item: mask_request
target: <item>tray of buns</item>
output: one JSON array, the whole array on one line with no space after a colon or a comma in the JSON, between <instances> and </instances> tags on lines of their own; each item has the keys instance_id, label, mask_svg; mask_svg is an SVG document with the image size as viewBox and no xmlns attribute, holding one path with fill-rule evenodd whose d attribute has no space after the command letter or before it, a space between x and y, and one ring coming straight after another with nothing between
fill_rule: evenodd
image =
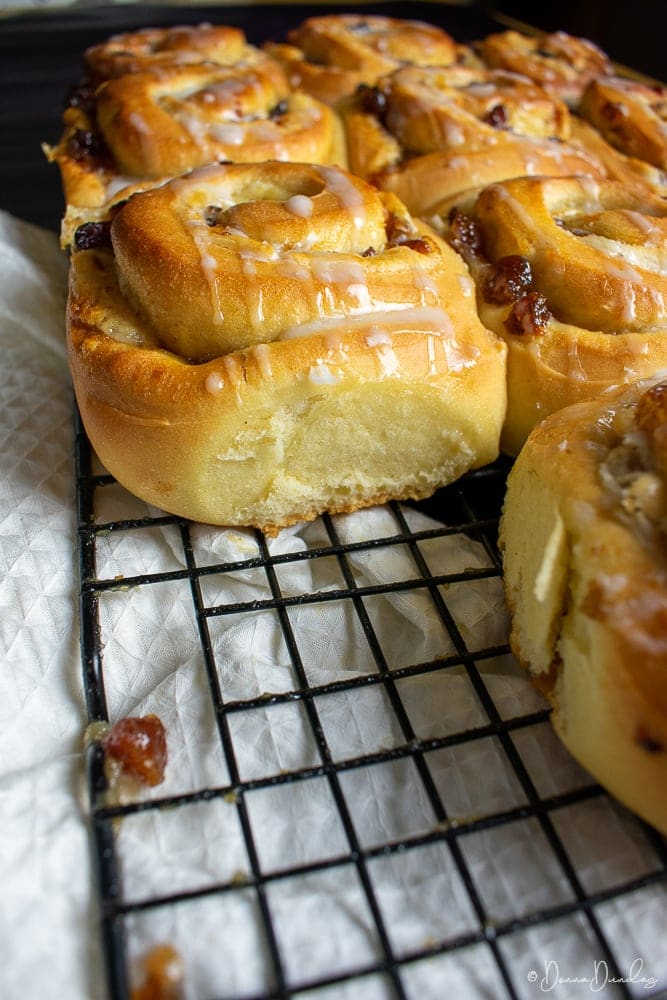
<instances>
[{"instance_id":1,"label":"tray of buns","mask_svg":"<svg viewBox=\"0 0 667 1000\"><path fill-rule=\"evenodd\" d=\"M93 9L56 16L71 82L64 111L44 136L44 165L61 207L50 208L68 264L67 351L74 392L81 662L86 704L86 801L101 952L94 976L112 998L369 998L659 996L667 989L667 612L664 337L667 332L667 90L618 67L593 40L514 25L473 5L370 5L361 11L277 4L263 7Z\"/></svg>"}]
</instances>

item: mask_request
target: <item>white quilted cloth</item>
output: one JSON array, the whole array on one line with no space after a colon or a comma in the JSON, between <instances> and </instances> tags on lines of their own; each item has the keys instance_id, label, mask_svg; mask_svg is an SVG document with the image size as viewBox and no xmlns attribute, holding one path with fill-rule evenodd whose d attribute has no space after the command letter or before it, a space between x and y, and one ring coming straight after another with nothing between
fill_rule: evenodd
<instances>
[{"instance_id":1,"label":"white quilted cloth","mask_svg":"<svg viewBox=\"0 0 667 1000\"><path fill-rule=\"evenodd\" d=\"M0 994L6 998L99 997L99 988L88 980L96 937L71 933L89 910L89 870L87 837L79 801L82 735L86 722L80 677L76 591L72 403L63 339L66 263L54 236L0 213L0 241L3 275L0 302L0 450L0 643L2 666L0 673L0 937L11 960L2 962Z\"/></svg>"}]
</instances>

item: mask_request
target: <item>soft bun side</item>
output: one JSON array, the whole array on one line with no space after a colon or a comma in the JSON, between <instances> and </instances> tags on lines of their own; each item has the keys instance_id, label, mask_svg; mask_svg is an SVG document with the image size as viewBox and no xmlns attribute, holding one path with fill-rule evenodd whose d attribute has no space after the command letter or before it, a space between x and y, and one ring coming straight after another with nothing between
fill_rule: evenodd
<instances>
[{"instance_id":1,"label":"soft bun side","mask_svg":"<svg viewBox=\"0 0 667 1000\"><path fill-rule=\"evenodd\" d=\"M511 644L516 655L553 706L553 726L574 757L617 798L663 832L667 831L667 564L665 545L666 512L664 471L659 468L648 437L635 420L639 400L652 383L645 381L604 393L601 397L572 406L548 418L531 433L511 472L501 524L505 588L512 619ZM667 423L662 422L662 440Z\"/></svg>"},{"instance_id":2,"label":"soft bun side","mask_svg":"<svg viewBox=\"0 0 667 1000\"><path fill-rule=\"evenodd\" d=\"M295 326L289 297L285 294L284 321L265 342L249 336L242 345L222 350L180 351L163 339L156 315L140 311L119 280L124 264L109 246L81 250L72 254L68 316L69 358L77 399L87 433L103 464L134 494L170 512L215 524L253 526L268 531L327 512L342 512L394 499L421 498L496 456L506 404L505 344L482 326L475 309L472 283L463 260L432 234L436 271L421 270L425 231L390 252L390 278L396 260L405 260L404 279L412 299L384 301L357 290L346 310L343 297ZM279 250L266 246L276 265L267 273L250 267L257 282L267 281L276 304L292 285L293 269ZM155 267L155 299L166 283L180 284L182 274ZM357 270L368 258L345 251L344 270L358 286ZM190 310L187 280L180 290L183 312ZM318 251L318 266L326 257L333 268L338 253ZM346 189L342 214L351 210ZM217 275L225 286L224 265ZM237 165L218 168L237 173ZM298 164L284 167L299 174ZM218 302L210 287L209 303ZM259 283L252 294L262 297Z\"/></svg>"}]
</instances>

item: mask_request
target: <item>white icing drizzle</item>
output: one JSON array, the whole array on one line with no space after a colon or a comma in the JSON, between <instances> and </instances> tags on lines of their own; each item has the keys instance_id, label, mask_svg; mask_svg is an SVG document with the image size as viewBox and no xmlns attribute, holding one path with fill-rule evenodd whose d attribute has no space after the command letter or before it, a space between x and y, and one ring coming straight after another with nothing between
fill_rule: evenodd
<instances>
[{"instance_id":1,"label":"white icing drizzle","mask_svg":"<svg viewBox=\"0 0 667 1000\"><path fill-rule=\"evenodd\" d=\"M370 333L366 337L366 342L369 347L375 347L380 345L391 344L392 342L386 330L380 327L376 328L372 328Z\"/></svg>"},{"instance_id":2,"label":"white icing drizzle","mask_svg":"<svg viewBox=\"0 0 667 1000\"><path fill-rule=\"evenodd\" d=\"M385 376L390 376L394 374L399 370L400 366L398 358L392 346L391 341L387 344L378 344L375 349L375 355L381 367L382 371Z\"/></svg>"},{"instance_id":3,"label":"white icing drizzle","mask_svg":"<svg viewBox=\"0 0 667 1000\"><path fill-rule=\"evenodd\" d=\"M667 233L664 228L656 224L652 217L647 215L642 212L626 209L619 212L627 218L646 236L646 242L653 245L664 244L667 238Z\"/></svg>"},{"instance_id":4,"label":"white icing drizzle","mask_svg":"<svg viewBox=\"0 0 667 1000\"><path fill-rule=\"evenodd\" d=\"M455 337L443 338L440 341L448 371L453 372L457 372L473 366L476 362L480 355L480 349L474 345L467 345L464 347Z\"/></svg>"},{"instance_id":5,"label":"white icing drizzle","mask_svg":"<svg viewBox=\"0 0 667 1000\"><path fill-rule=\"evenodd\" d=\"M295 258L290 256L282 257L277 268L280 275L284 278L301 281L310 281L312 276L309 268Z\"/></svg>"},{"instance_id":6,"label":"white icing drizzle","mask_svg":"<svg viewBox=\"0 0 667 1000\"><path fill-rule=\"evenodd\" d=\"M351 216L356 229L362 229L366 223L367 217L363 195L347 176L336 167L324 166L317 166L316 169L324 181L329 190L336 196L343 207Z\"/></svg>"},{"instance_id":7,"label":"white icing drizzle","mask_svg":"<svg viewBox=\"0 0 667 1000\"><path fill-rule=\"evenodd\" d=\"M461 127L452 121L445 121L443 124L443 128L445 140L448 147L456 147L464 145L466 141L465 133Z\"/></svg>"},{"instance_id":8,"label":"white icing drizzle","mask_svg":"<svg viewBox=\"0 0 667 1000\"><path fill-rule=\"evenodd\" d=\"M127 121L129 126L135 130L139 135L146 136L150 136L153 134L153 130L143 117L136 111L132 111L128 116Z\"/></svg>"},{"instance_id":9,"label":"white icing drizzle","mask_svg":"<svg viewBox=\"0 0 667 1000\"><path fill-rule=\"evenodd\" d=\"M340 327L342 322L347 330L368 326L374 336L381 330L398 334L402 330L413 332L428 332L438 336L442 334L450 337L453 333L451 319L444 310L436 307L427 307L407 309L401 305L393 306L388 306L381 312L356 314L352 316L346 315L335 315L325 316L287 329L281 333L278 339L285 340L306 336L325 334L333 328Z\"/></svg>"},{"instance_id":10,"label":"white icing drizzle","mask_svg":"<svg viewBox=\"0 0 667 1000\"><path fill-rule=\"evenodd\" d=\"M432 375L436 374L437 370L435 351L435 339L433 335L429 333L427 340L427 347L429 363L429 374Z\"/></svg>"},{"instance_id":11,"label":"white icing drizzle","mask_svg":"<svg viewBox=\"0 0 667 1000\"><path fill-rule=\"evenodd\" d=\"M576 340L573 336L568 342L567 354L568 360L568 376L575 381L586 382L588 377L585 369L578 354L578 345Z\"/></svg>"},{"instance_id":12,"label":"white icing drizzle","mask_svg":"<svg viewBox=\"0 0 667 1000\"><path fill-rule=\"evenodd\" d=\"M312 272L316 279L324 283L344 285L357 284L366 284L364 267L357 261L349 258L339 259L336 255L330 254L314 255L310 259Z\"/></svg>"},{"instance_id":13,"label":"white icing drizzle","mask_svg":"<svg viewBox=\"0 0 667 1000\"><path fill-rule=\"evenodd\" d=\"M315 365L310 367L308 378L311 382L317 385L332 385L340 382L340 375L332 372L328 365L320 361Z\"/></svg>"},{"instance_id":14,"label":"white icing drizzle","mask_svg":"<svg viewBox=\"0 0 667 1000\"><path fill-rule=\"evenodd\" d=\"M209 126L204 126L204 130L208 130L212 139L223 144L236 147L240 146L246 141L248 128L244 123L225 123ZM200 130L200 135L204 134ZM191 131L190 127L187 131Z\"/></svg>"},{"instance_id":15,"label":"white icing drizzle","mask_svg":"<svg viewBox=\"0 0 667 1000\"><path fill-rule=\"evenodd\" d=\"M292 214L302 218L311 218L314 207L312 199L305 195L297 194L289 198L285 203L286 210Z\"/></svg>"},{"instance_id":16,"label":"white icing drizzle","mask_svg":"<svg viewBox=\"0 0 667 1000\"><path fill-rule=\"evenodd\" d=\"M252 352L256 360L262 376L267 380L272 379L272 368L270 358L270 346L266 344L257 344L252 347Z\"/></svg>"},{"instance_id":17,"label":"white icing drizzle","mask_svg":"<svg viewBox=\"0 0 667 1000\"><path fill-rule=\"evenodd\" d=\"M212 395L216 395L221 392L224 387L225 382L222 376L217 370L209 373L205 381L205 389Z\"/></svg>"},{"instance_id":18,"label":"white icing drizzle","mask_svg":"<svg viewBox=\"0 0 667 1000\"><path fill-rule=\"evenodd\" d=\"M219 325L224 324L224 317L218 284L217 263L216 259L210 252L210 234L207 226L197 221L191 221L190 225L193 241L199 252L203 272L210 290L213 309L214 322Z\"/></svg>"},{"instance_id":19,"label":"white icing drizzle","mask_svg":"<svg viewBox=\"0 0 667 1000\"><path fill-rule=\"evenodd\" d=\"M244 381L244 374L242 361L237 355L231 354L227 354L221 359L229 382L235 390L237 402L240 405L242 401L240 389Z\"/></svg>"},{"instance_id":20,"label":"white icing drizzle","mask_svg":"<svg viewBox=\"0 0 667 1000\"><path fill-rule=\"evenodd\" d=\"M412 269L413 283L415 288L419 291L422 305L428 305L429 293L433 300L438 301L439 295L438 287L432 275L428 274L424 269L417 265Z\"/></svg>"}]
</instances>

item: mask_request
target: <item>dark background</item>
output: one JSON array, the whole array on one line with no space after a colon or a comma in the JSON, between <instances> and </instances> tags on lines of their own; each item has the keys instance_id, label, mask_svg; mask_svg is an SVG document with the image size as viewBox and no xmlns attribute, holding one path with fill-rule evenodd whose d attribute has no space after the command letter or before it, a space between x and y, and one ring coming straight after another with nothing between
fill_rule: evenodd
<instances>
[{"instance_id":1,"label":"dark background","mask_svg":"<svg viewBox=\"0 0 667 1000\"><path fill-rule=\"evenodd\" d=\"M496 9L525 22L550 31L560 29L594 40L616 61L640 71L659 80L667 82L667 62L665 33L667 29L667 0L572 0L560 0L556 2L533 0L499 0L494 4L486 4L491 9Z\"/></svg>"},{"instance_id":2,"label":"dark background","mask_svg":"<svg viewBox=\"0 0 667 1000\"><path fill-rule=\"evenodd\" d=\"M118 31L159 24L196 23L203 20L240 25L255 45L268 38L280 40L288 29L312 14L356 9L422 19L439 24L463 43L504 27L493 16L496 9L525 23L548 30L560 29L594 39L618 62L659 79L667 79L664 55L667 0L630 0L622 4L616 0L561 0L557 3L498 0L496 4L396 3L374 3L348 7L304 4L293 5L211 6L195 7L136 5L70 7L0 19L0 208L57 232L63 205L57 168L47 163L41 149L41 142L57 142L64 95L80 74L81 56L86 47Z\"/></svg>"}]
</instances>

